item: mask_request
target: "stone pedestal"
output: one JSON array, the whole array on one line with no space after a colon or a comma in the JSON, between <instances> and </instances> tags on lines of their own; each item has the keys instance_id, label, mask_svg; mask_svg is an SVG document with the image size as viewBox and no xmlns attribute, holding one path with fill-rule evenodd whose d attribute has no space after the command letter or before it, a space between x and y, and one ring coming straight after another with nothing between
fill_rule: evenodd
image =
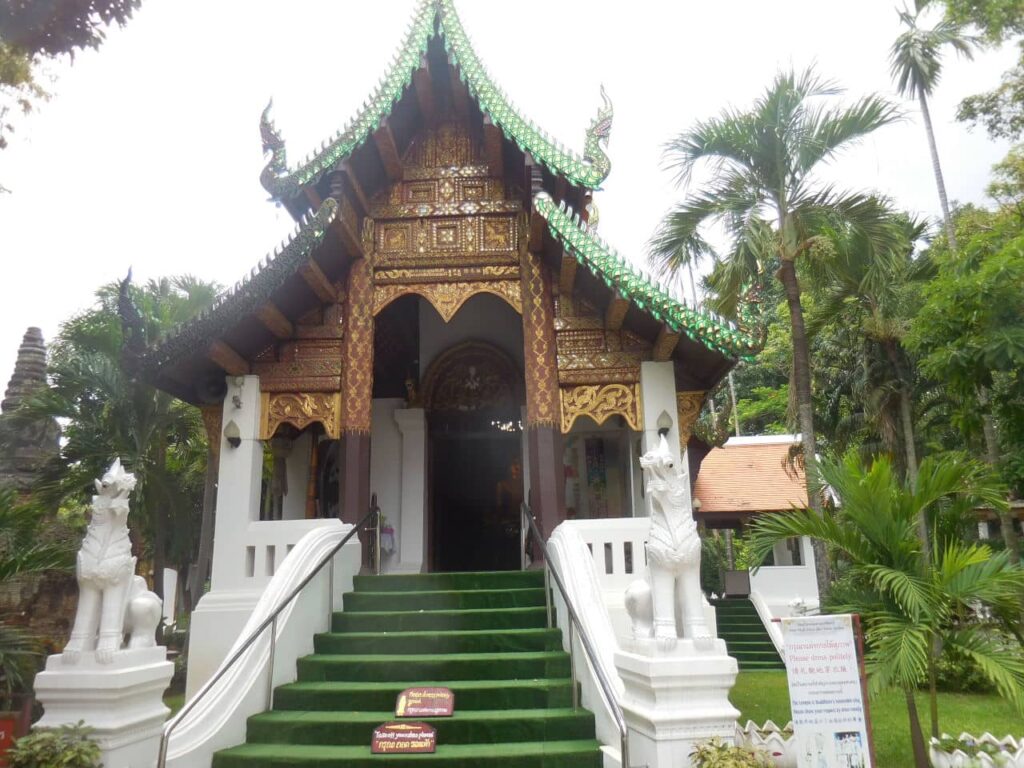
<instances>
[{"instance_id":1,"label":"stone pedestal","mask_svg":"<svg viewBox=\"0 0 1024 768\"><path fill-rule=\"evenodd\" d=\"M103 765L107 768L149 768L156 763L162 726L169 712L163 701L163 694L170 682L174 665L166 659L166 647L120 650L111 664L97 664L94 652L83 652L77 664L65 664L59 654L47 658L46 669L35 677L35 692L44 709L44 715L35 727L52 727L84 721L93 731L92 736L102 750Z\"/></svg>"},{"instance_id":2,"label":"stone pedestal","mask_svg":"<svg viewBox=\"0 0 1024 768\"><path fill-rule=\"evenodd\" d=\"M690 768L689 755L694 745L717 736L729 743L733 742L738 711L726 698L739 672L736 660L728 656L724 641L715 639L707 649L697 649L692 641L680 639L672 651L660 652L653 641L639 641L631 649L615 652L615 664L625 687L622 706L629 731L631 765L645 765L649 768Z\"/></svg>"}]
</instances>

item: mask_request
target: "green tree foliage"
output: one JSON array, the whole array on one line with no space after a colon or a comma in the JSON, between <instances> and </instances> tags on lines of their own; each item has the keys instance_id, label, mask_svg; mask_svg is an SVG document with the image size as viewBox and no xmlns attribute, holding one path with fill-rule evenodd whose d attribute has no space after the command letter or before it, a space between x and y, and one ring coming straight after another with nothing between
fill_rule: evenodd
<instances>
[{"instance_id":1,"label":"green tree foliage","mask_svg":"<svg viewBox=\"0 0 1024 768\"><path fill-rule=\"evenodd\" d=\"M952 22L962 25L973 25L983 33L986 39L992 42L999 42L1015 35L1024 34L1024 5L1018 0L940 0L945 9L947 16Z\"/></svg>"},{"instance_id":2,"label":"green tree foliage","mask_svg":"<svg viewBox=\"0 0 1024 768\"><path fill-rule=\"evenodd\" d=\"M828 486L841 500L834 514L822 517L809 510L759 517L752 526L751 549L756 560L762 563L777 542L796 536L809 536L825 543L843 560L844 584L832 593L829 609L860 614L865 623L868 649L866 659L871 685L876 689L897 688L905 692L916 766L927 768L928 762L913 695L918 687L934 677L942 647L953 648L974 661L999 692L1024 712L1024 657L1019 640L1024 572L1005 552L995 553L987 546L965 540L963 527L972 509L979 505L1006 506L1002 489L983 466L955 455L929 456L921 462L917 479L900 481L888 457L879 457L867 466L852 452L842 462L822 461L811 470L820 486ZM931 533L933 555L928 558L916 533L922 517ZM932 695L932 733L939 731L937 703Z\"/></svg>"},{"instance_id":3,"label":"green tree foliage","mask_svg":"<svg viewBox=\"0 0 1024 768\"><path fill-rule=\"evenodd\" d=\"M1020 45L1020 54L1017 64L1003 75L999 86L992 90L968 97L961 101L956 114L957 120L965 122L972 126L982 125L991 137L1015 140L1024 135L1024 41Z\"/></svg>"},{"instance_id":4,"label":"green tree foliage","mask_svg":"<svg viewBox=\"0 0 1024 768\"><path fill-rule=\"evenodd\" d=\"M102 765L100 747L90 739L91 731L81 722L73 726L64 726L53 729L36 729L29 735L18 740L8 755L8 765L12 768L98 768Z\"/></svg>"},{"instance_id":5,"label":"green tree foliage","mask_svg":"<svg viewBox=\"0 0 1024 768\"><path fill-rule=\"evenodd\" d=\"M115 455L138 477L132 525L143 535L144 553L151 558L155 591L162 595L163 566L184 567L193 560L198 534L196 519L200 512L206 449L199 411L140 380L125 349L144 349L146 344L211 304L217 287L188 277L157 280L127 290L140 317L127 323L117 311L125 306L116 283L99 289L96 306L66 321L51 347L50 368L51 387L33 396L25 407L30 415L65 419L60 459L52 464L37 492L39 499L56 506L86 505L94 477L99 477Z\"/></svg>"},{"instance_id":6,"label":"green tree foliage","mask_svg":"<svg viewBox=\"0 0 1024 768\"><path fill-rule=\"evenodd\" d=\"M31 0L0 0L0 40L30 56L40 55L53 56L71 54L80 49L99 47L105 37L105 28L114 23L124 25L140 4L140 0L75 0L71 2L38 2Z\"/></svg>"},{"instance_id":7,"label":"green tree foliage","mask_svg":"<svg viewBox=\"0 0 1024 768\"><path fill-rule=\"evenodd\" d=\"M810 359L796 263L810 253L812 243L825 227L839 220L861 232L874 247L884 247L893 237L884 206L871 195L842 191L816 177L821 168L848 146L899 117L895 106L874 95L841 105L828 102L842 90L810 70L800 73L782 72L748 110L729 109L683 132L667 146L667 160L682 183L689 184L698 169L709 169L712 177L669 212L651 241L654 268L666 275L675 275L691 262L709 257L715 261L714 286L726 311L734 310L744 290L769 271L777 271L789 310L796 410L805 456L816 455ZM728 252L718 255L703 234L707 224L723 225L730 239ZM818 576L822 591L827 591L827 576L823 570Z\"/></svg>"}]
</instances>

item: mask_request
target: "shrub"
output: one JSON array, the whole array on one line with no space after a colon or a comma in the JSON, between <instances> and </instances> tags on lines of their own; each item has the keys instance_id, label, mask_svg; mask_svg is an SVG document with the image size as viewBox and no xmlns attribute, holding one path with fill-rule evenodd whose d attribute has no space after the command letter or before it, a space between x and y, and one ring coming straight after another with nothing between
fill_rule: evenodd
<instances>
[{"instance_id":1,"label":"shrub","mask_svg":"<svg viewBox=\"0 0 1024 768\"><path fill-rule=\"evenodd\" d=\"M944 647L936 665L937 679L937 689L943 691L965 693L995 693L995 688L982 671L975 660L956 648L948 646Z\"/></svg>"},{"instance_id":2,"label":"shrub","mask_svg":"<svg viewBox=\"0 0 1024 768\"><path fill-rule=\"evenodd\" d=\"M36 729L29 735L18 740L7 756L9 768L101 768L101 753L98 745L89 739L90 729L80 722L73 726L64 726L53 729Z\"/></svg>"},{"instance_id":3,"label":"shrub","mask_svg":"<svg viewBox=\"0 0 1024 768\"><path fill-rule=\"evenodd\" d=\"M732 746L725 743L718 736L707 742L698 744L690 755L691 760L694 768L772 768L774 764L770 756L766 751L743 746Z\"/></svg>"}]
</instances>

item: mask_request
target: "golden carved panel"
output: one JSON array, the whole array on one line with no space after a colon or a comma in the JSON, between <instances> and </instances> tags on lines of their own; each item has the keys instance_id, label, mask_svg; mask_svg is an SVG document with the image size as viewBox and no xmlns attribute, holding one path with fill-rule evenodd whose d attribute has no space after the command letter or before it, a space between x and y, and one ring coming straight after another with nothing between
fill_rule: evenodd
<instances>
[{"instance_id":1,"label":"golden carved panel","mask_svg":"<svg viewBox=\"0 0 1024 768\"><path fill-rule=\"evenodd\" d=\"M523 326L527 392L527 427L545 426L554 428L558 422L558 379L556 346L553 322L553 304L550 274L543 267L540 256L526 250L528 235L522 229L518 235L522 243ZM519 225L524 229L528 226L525 215Z\"/></svg>"},{"instance_id":2,"label":"golden carved panel","mask_svg":"<svg viewBox=\"0 0 1024 768\"><path fill-rule=\"evenodd\" d=\"M685 451L694 426L699 416L706 393L702 391L676 392L677 406L677 421L679 433L680 447L681 451Z\"/></svg>"},{"instance_id":3,"label":"golden carved panel","mask_svg":"<svg viewBox=\"0 0 1024 768\"><path fill-rule=\"evenodd\" d=\"M517 263L519 239L514 215L503 215L424 218L413 221L404 220L379 222L376 228L376 244L377 264L384 267L446 264Z\"/></svg>"},{"instance_id":4,"label":"golden carved panel","mask_svg":"<svg viewBox=\"0 0 1024 768\"><path fill-rule=\"evenodd\" d=\"M260 389L265 392L312 391L337 392L341 386L342 362L342 340L317 338L309 339L301 338L280 344L276 349L271 349L253 362L253 374L260 376Z\"/></svg>"},{"instance_id":5,"label":"golden carved panel","mask_svg":"<svg viewBox=\"0 0 1024 768\"><path fill-rule=\"evenodd\" d=\"M288 424L300 430L316 423L323 425L326 435L334 440L340 437L341 394L337 392L331 393L275 393L263 392L261 396L261 417L260 440L270 440L282 424Z\"/></svg>"},{"instance_id":6,"label":"golden carved panel","mask_svg":"<svg viewBox=\"0 0 1024 768\"><path fill-rule=\"evenodd\" d=\"M374 316L399 297L412 294L423 296L434 306L446 323L450 321L467 300L476 294L489 293L503 299L521 314L523 310L520 282L514 280L472 281L404 284L394 283L376 285L374 289Z\"/></svg>"},{"instance_id":7,"label":"golden carved panel","mask_svg":"<svg viewBox=\"0 0 1024 768\"><path fill-rule=\"evenodd\" d=\"M374 317L372 310L373 295L373 268L366 258L357 260L351 267L348 282L348 297L346 303L346 332L343 349L343 370L341 391L343 392L341 424L346 433L369 434L371 424L373 365Z\"/></svg>"},{"instance_id":8,"label":"golden carved panel","mask_svg":"<svg viewBox=\"0 0 1024 768\"><path fill-rule=\"evenodd\" d=\"M411 269L380 269L375 274L375 284L400 283L415 283L453 281L474 281L519 280L520 272L518 265L496 265L492 266L442 267L430 267Z\"/></svg>"},{"instance_id":9,"label":"golden carved panel","mask_svg":"<svg viewBox=\"0 0 1024 768\"><path fill-rule=\"evenodd\" d=\"M642 431L643 425L639 384L628 385L615 383L602 385L588 385L560 388L561 414L561 432L568 433L577 419L582 416L590 417L599 426L612 416L622 416L632 431Z\"/></svg>"}]
</instances>

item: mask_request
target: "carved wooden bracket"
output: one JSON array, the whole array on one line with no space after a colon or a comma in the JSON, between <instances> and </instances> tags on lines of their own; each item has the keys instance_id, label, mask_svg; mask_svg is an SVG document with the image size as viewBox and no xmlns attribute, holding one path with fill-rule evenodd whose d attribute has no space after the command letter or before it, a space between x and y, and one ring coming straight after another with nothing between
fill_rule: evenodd
<instances>
[{"instance_id":1,"label":"carved wooden bracket","mask_svg":"<svg viewBox=\"0 0 1024 768\"><path fill-rule=\"evenodd\" d=\"M639 384L617 384L585 385L560 388L561 410L561 431L568 434L577 418L584 416L590 417L598 425L602 424L610 417L615 415L622 416L631 429L638 431L643 430L643 422L640 391Z\"/></svg>"},{"instance_id":2,"label":"carved wooden bracket","mask_svg":"<svg viewBox=\"0 0 1024 768\"><path fill-rule=\"evenodd\" d=\"M704 400L706 392L702 391L676 392L677 406L677 419L681 453L686 450L694 426L699 416Z\"/></svg>"},{"instance_id":3,"label":"carved wooden bracket","mask_svg":"<svg viewBox=\"0 0 1024 768\"><path fill-rule=\"evenodd\" d=\"M261 396L261 415L260 440L269 440L282 424L289 424L300 430L315 423L322 424L328 437L335 439L340 438L341 393L275 393L263 392Z\"/></svg>"}]
</instances>

